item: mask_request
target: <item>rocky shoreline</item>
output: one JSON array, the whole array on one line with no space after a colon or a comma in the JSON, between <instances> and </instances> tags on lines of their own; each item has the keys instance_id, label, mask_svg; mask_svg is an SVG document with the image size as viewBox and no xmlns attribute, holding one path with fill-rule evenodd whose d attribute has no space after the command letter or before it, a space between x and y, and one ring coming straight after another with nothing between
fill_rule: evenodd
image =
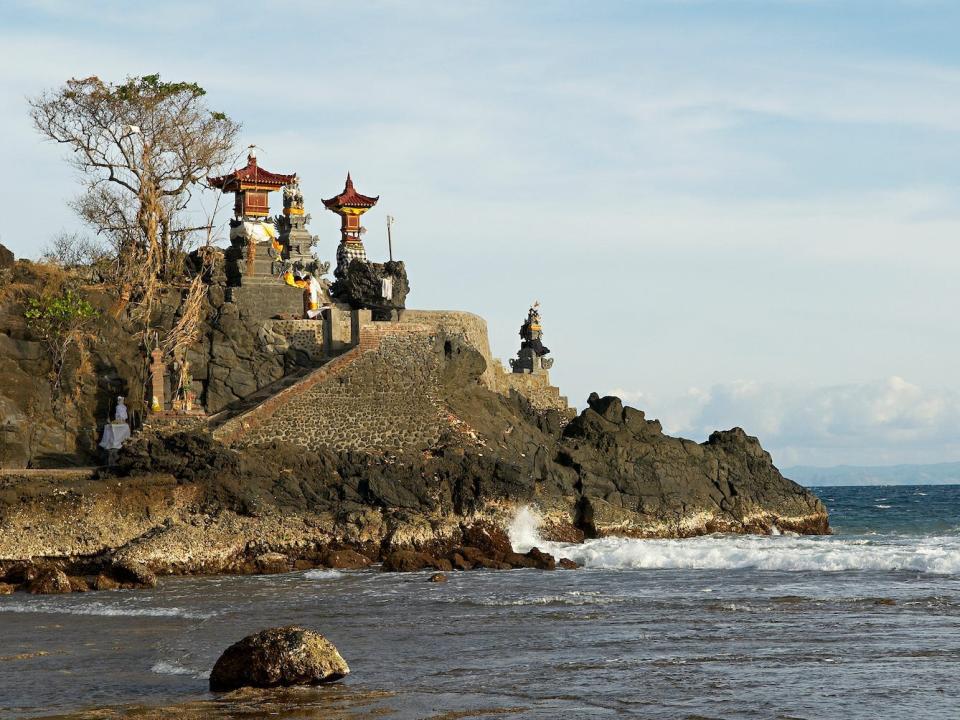
<instances>
[{"instance_id":1,"label":"rocky shoreline","mask_svg":"<svg viewBox=\"0 0 960 720\"><path fill-rule=\"evenodd\" d=\"M539 533L544 540L573 543L601 537L678 538L714 533L830 533L827 510L815 495L782 476L756 438L737 428L715 432L703 443L665 435L659 422L609 396L591 395L578 415L543 375L535 387L491 357L485 321L477 315L451 311L407 311L404 320L376 322L356 311L350 317L350 348L325 348L322 359L297 349L277 334L284 327L229 295L220 271L210 276L197 347L187 353L207 414L152 413L121 450L117 466L79 471L0 470L0 580L13 587L59 590L144 585L152 575L285 572L320 567L364 567L378 563L391 570L552 567L558 559L514 553L502 531L527 506L541 518ZM70 412L54 413L43 347L23 325L19 294L8 295L0 308L0 408L18 431L4 448L7 464L81 463L93 460L97 427L117 393L143 386L143 358L127 315L110 313L111 297L103 288L83 290L100 312L89 374L70 365L63 376ZM7 281L25 289L42 285L52 268L21 260L3 272ZM156 321L169 329L183 310L183 291L167 288ZM489 546L478 539L479 527L501 539Z\"/></svg>"},{"instance_id":2,"label":"rocky shoreline","mask_svg":"<svg viewBox=\"0 0 960 720\"><path fill-rule=\"evenodd\" d=\"M505 399L474 387L449 396L450 405L477 430L473 436L450 438L442 445L407 454L313 451L280 443L242 448L225 446L203 432L143 436L125 452L118 467L93 471L87 477L6 473L0 477L0 579L8 590L57 591L151 586L154 575L275 573L316 568L357 569L380 563L388 571L534 568L553 569L559 560L539 551L515 553L504 530L520 510L530 506L541 516L540 534L545 540L567 542L614 535L644 538L676 538L715 533L829 533L827 510L813 494L781 476L756 440L738 429L715 433L702 445L662 434L659 424L614 398L591 396L588 408L566 425L549 413L536 413L519 398Z\"/></svg>"}]
</instances>

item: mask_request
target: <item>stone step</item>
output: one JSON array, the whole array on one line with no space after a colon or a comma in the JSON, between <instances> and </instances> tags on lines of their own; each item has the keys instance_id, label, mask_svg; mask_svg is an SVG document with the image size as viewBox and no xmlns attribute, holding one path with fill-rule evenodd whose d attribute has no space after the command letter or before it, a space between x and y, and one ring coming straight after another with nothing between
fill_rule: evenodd
<instances>
[{"instance_id":1,"label":"stone step","mask_svg":"<svg viewBox=\"0 0 960 720\"><path fill-rule=\"evenodd\" d=\"M279 392L295 384L315 370L315 368L301 368L261 388L249 395L229 405L224 409L208 418L208 425L211 430L221 426L230 420L252 409Z\"/></svg>"}]
</instances>

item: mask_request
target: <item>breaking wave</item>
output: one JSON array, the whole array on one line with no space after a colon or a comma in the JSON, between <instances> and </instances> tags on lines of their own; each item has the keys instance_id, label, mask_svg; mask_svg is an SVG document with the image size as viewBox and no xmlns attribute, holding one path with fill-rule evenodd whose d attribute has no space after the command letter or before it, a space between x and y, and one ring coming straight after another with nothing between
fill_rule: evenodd
<instances>
[{"instance_id":1,"label":"breaking wave","mask_svg":"<svg viewBox=\"0 0 960 720\"><path fill-rule=\"evenodd\" d=\"M750 569L780 571L832 572L847 571L909 571L944 575L960 574L960 536L806 536L784 535L766 536L715 535L684 539L646 540L613 537L587 541L579 545L544 541L537 532L540 519L533 509L522 508L509 527L509 537L519 553L536 546L559 557L567 557L587 567L610 569L694 569L701 570Z\"/></svg>"},{"instance_id":2,"label":"breaking wave","mask_svg":"<svg viewBox=\"0 0 960 720\"><path fill-rule=\"evenodd\" d=\"M315 569L307 571L304 575L305 579L316 580L327 580L339 578L343 576L343 573L334 569Z\"/></svg>"},{"instance_id":3,"label":"breaking wave","mask_svg":"<svg viewBox=\"0 0 960 720\"><path fill-rule=\"evenodd\" d=\"M938 574L960 574L960 539L953 537L904 538L897 541L882 542L871 539L842 539L826 537L708 536L678 540L640 540L620 538L608 538L587 541L581 545L542 543L540 547L555 554L571 558L587 567L601 568L662 569L749 569L783 571L909 571Z\"/></svg>"},{"instance_id":4,"label":"breaking wave","mask_svg":"<svg viewBox=\"0 0 960 720\"><path fill-rule=\"evenodd\" d=\"M437 602L442 603L481 607L543 606L564 606L609 605L623 602L623 598L618 596L611 596L599 592L581 591L571 591L566 593L545 595L531 594L525 594L518 597L504 597L500 595L472 595L468 597L438 598Z\"/></svg>"},{"instance_id":5,"label":"breaking wave","mask_svg":"<svg viewBox=\"0 0 960 720\"><path fill-rule=\"evenodd\" d=\"M95 602L80 604L65 604L47 600L0 602L0 612L79 615L84 616L121 616L144 617L174 617L190 619L207 619L217 614L213 612L201 612L174 607L132 607Z\"/></svg>"}]
</instances>

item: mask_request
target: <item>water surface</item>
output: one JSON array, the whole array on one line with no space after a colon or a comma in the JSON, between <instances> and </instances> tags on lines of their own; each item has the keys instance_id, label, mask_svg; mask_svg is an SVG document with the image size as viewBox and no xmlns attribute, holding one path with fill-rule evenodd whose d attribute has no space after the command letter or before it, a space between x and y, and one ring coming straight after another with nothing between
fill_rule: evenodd
<instances>
[{"instance_id":1,"label":"water surface","mask_svg":"<svg viewBox=\"0 0 960 720\"><path fill-rule=\"evenodd\" d=\"M675 541L600 540L548 549L586 563L584 570L549 573L530 570L451 573L446 584L427 583L428 574L319 571L272 576L165 579L156 590L35 597L23 594L0 598L0 718L38 717L107 707L112 710L82 713L84 717L523 718L959 718L960 699L960 486L926 487L817 488L830 509L836 535L824 538L715 536ZM207 673L221 650L249 632L291 622L324 632L348 660L353 674L340 685L280 693L247 693L217 701L206 690ZM531 528L517 527L516 540L530 542ZM166 707L150 715L142 707Z\"/></svg>"}]
</instances>

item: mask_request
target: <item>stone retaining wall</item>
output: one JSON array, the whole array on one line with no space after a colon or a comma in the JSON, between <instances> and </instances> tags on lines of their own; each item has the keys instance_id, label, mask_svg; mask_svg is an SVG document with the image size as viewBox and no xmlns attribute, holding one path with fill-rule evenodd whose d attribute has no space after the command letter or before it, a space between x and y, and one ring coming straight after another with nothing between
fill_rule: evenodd
<instances>
[{"instance_id":1,"label":"stone retaining wall","mask_svg":"<svg viewBox=\"0 0 960 720\"><path fill-rule=\"evenodd\" d=\"M339 449L376 450L430 447L451 423L441 397L440 382L444 361L440 344L442 338L458 337L481 353L488 364L479 382L494 391L507 396L514 392L521 394L538 410L554 409L573 415L565 399L550 383L547 373L535 375L509 373L490 354L485 321L477 315L456 312L406 311L401 322L371 322L367 311L354 312L354 347L247 411L233 417L214 430L214 436L223 441L243 445L279 440L309 447L329 446ZM316 343L318 357L322 356L322 342L314 334L324 324L314 321L272 321L272 331L304 346Z\"/></svg>"},{"instance_id":2,"label":"stone retaining wall","mask_svg":"<svg viewBox=\"0 0 960 720\"><path fill-rule=\"evenodd\" d=\"M436 442L446 422L446 415L439 397L439 381L442 364L433 329L424 325L409 323L368 323L360 327L359 345L307 376L304 380L277 394L247 413L227 422L213 434L219 439L241 445L280 440L308 447L330 446L338 449L375 450L426 447Z\"/></svg>"},{"instance_id":3,"label":"stone retaining wall","mask_svg":"<svg viewBox=\"0 0 960 720\"><path fill-rule=\"evenodd\" d=\"M566 398L560 394L559 389L551 385L548 373L534 375L515 373L506 369L501 361L492 357L486 320L479 316L468 312L444 311L406 310L403 314L403 322L414 322L436 328L439 333L461 337L464 342L482 354L487 366L480 379L481 384L493 391L508 397L512 391L524 396L534 408L541 410L555 409L572 417L573 413Z\"/></svg>"},{"instance_id":4,"label":"stone retaining wall","mask_svg":"<svg viewBox=\"0 0 960 720\"><path fill-rule=\"evenodd\" d=\"M506 388L507 393L516 392L525 397L533 407L539 410L555 409L566 415L571 419L575 416L575 410L570 408L567 397L561 395L558 388L550 384L549 375L545 372L541 374L532 374L508 372L500 364L499 368L502 372L502 381Z\"/></svg>"},{"instance_id":5,"label":"stone retaining wall","mask_svg":"<svg viewBox=\"0 0 960 720\"><path fill-rule=\"evenodd\" d=\"M273 332L285 338L289 348L303 352L311 361L316 362L322 361L325 357L326 353L324 346L324 321L319 318L312 320L305 319L297 320L276 320L268 321Z\"/></svg>"}]
</instances>

